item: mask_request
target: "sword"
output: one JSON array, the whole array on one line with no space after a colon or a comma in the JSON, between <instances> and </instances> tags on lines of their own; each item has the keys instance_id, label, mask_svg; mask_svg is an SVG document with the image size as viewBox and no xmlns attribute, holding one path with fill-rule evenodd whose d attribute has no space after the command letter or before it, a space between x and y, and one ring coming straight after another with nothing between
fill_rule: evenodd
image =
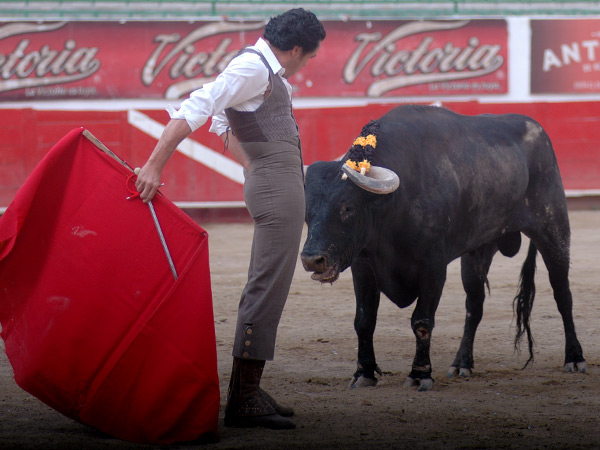
<instances>
[{"instance_id":1,"label":"sword","mask_svg":"<svg viewBox=\"0 0 600 450\"><path fill-rule=\"evenodd\" d=\"M152 217L157 231L170 268L175 280L179 279L171 256L163 234L162 229L159 223L157 215L151 200L147 202ZM139 166L132 171L137 175L140 170Z\"/></svg>"},{"instance_id":2,"label":"sword","mask_svg":"<svg viewBox=\"0 0 600 450\"><path fill-rule=\"evenodd\" d=\"M178 278L178 276L166 242L161 228L154 208L152 202L153 201L148 201L148 205L156 228L167 259L174 278L176 281Z\"/></svg>"}]
</instances>

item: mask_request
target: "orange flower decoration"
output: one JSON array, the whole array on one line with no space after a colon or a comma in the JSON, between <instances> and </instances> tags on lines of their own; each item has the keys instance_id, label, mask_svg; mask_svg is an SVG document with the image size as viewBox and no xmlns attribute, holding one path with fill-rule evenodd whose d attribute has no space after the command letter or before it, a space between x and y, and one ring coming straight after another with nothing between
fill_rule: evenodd
<instances>
[{"instance_id":1,"label":"orange flower decoration","mask_svg":"<svg viewBox=\"0 0 600 450\"><path fill-rule=\"evenodd\" d=\"M369 161L365 160L364 160L358 164L359 169L360 173L364 175L365 174L369 172L371 165Z\"/></svg>"},{"instance_id":2,"label":"orange flower decoration","mask_svg":"<svg viewBox=\"0 0 600 450\"><path fill-rule=\"evenodd\" d=\"M351 168L357 171L360 171L358 164L350 159L349 158L346 162L346 166L347 165Z\"/></svg>"},{"instance_id":3,"label":"orange flower decoration","mask_svg":"<svg viewBox=\"0 0 600 450\"><path fill-rule=\"evenodd\" d=\"M377 139L375 135L371 134L365 136L360 136L353 141L353 146L359 146L363 147L370 146L374 149L377 143ZM361 162L356 162L350 159L345 162L348 166L364 175L369 172L371 165L369 161L365 159Z\"/></svg>"},{"instance_id":4,"label":"orange flower decoration","mask_svg":"<svg viewBox=\"0 0 600 450\"><path fill-rule=\"evenodd\" d=\"M370 133L367 137L361 136L355 139L355 140L352 145L359 145L363 147L367 146L365 145L369 145L375 148L376 146L377 140L375 135L371 134Z\"/></svg>"}]
</instances>

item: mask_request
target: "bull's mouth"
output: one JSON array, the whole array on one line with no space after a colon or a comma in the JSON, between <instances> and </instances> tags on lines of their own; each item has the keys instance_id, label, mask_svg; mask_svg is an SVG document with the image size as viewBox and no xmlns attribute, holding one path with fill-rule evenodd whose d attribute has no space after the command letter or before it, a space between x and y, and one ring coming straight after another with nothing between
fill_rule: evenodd
<instances>
[{"instance_id":1,"label":"bull's mouth","mask_svg":"<svg viewBox=\"0 0 600 450\"><path fill-rule=\"evenodd\" d=\"M318 281L322 283L332 283L337 280L339 276L339 272L335 266L333 267L328 267L325 271L321 272L315 272L311 275L311 279Z\"/></svg>"}]
</instances>

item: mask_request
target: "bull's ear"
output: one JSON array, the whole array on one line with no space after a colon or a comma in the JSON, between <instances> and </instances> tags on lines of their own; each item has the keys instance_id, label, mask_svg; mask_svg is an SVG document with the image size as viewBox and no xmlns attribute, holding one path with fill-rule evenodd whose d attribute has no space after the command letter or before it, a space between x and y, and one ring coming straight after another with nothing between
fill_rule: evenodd
<instances>
[{"instance_id":1,"label":"bull's ear","mask_svg":"<svg viewBox=\"0 0 600 450\"><path fill-rule=\"evenodd\" d=\"M342 170L352 182L361 188L370 192L378 194L388 194L394 192L399 186L399 178L396 173L389 169L377 166L372 166L367 174L363 175L351 168L347 164L342 164Z\"/></svg>"}]
</instances>

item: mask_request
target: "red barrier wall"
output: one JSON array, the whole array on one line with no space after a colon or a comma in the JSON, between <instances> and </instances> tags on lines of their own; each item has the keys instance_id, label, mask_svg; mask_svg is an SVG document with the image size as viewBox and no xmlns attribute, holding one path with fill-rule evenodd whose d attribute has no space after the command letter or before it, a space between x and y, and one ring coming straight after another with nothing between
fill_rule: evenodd
<instances>
[{"instance_id":1,"label":"red barrier wall","mask_svg":"<svg viewBox=\"0 0 600 450\"><path fill-rule=\"evenodd\" d=\"M568 195L600 195L600 88L597 81L600 70L597 32L600 19L544 20L510 18L502 19L407 20L326 20L327 38L319 50L319 63L311 63L288 80L294 89L295 113L300 127L305 163L336 158L344 154L364 124L393 108L397 99L429 103L444 98L443 106L462 114L496 113L523 113L539 121L552 138ZM0 23L0 99L16 103L0 110L0 211L9 204L31 170L52 145L73 128L85 127L134 167L144 164L168 118L161 102L177 103L193 90L212 80L244 46L253 44L262 33L264 21L217 21L199 22L169 21L85 22L24 21ZM231 160L220 139L203 127L172 157L164 173L164 192L171 200L209 207L243 205L241 167ZM136 110L150 98L161 104L152 110Z\"/></svg>"},{"instance_id":2,"label":"red barrier wall","mask_svg":"<svg viewBox=\"0 0 600 450\"><path fill-rule=\"evenodd\" d=\"M142 165L156 143L156 139L129 122L128 111L52 111L29 109L0 109L0 207L6 207L37 163L53 144L73 128L83 127L89 130L107 146L133 166ZM566 190L600 190L600 129L597 125L600 120L600 102L554 103L507 103L451 102L442 105L461 114L495 113L521 113L533 117L546 129L553 142ZM305 165L318 160L331 160L344 154L364 124L393 108L397 104L376 104L358 107L301 109L294 112L300 127ZM178 202L243 202L242 184L218 173L210 161L195 161L180 153L176 153L169 162L164 173L165 186L162 191L172 200ZM220 138L209 132L207 125L195 132L190 139L212 149L215 153L222 154L223 144ZM140 113L164 126L169 119L164 110L145 110Z\"/></svg>"}]
</instances>

